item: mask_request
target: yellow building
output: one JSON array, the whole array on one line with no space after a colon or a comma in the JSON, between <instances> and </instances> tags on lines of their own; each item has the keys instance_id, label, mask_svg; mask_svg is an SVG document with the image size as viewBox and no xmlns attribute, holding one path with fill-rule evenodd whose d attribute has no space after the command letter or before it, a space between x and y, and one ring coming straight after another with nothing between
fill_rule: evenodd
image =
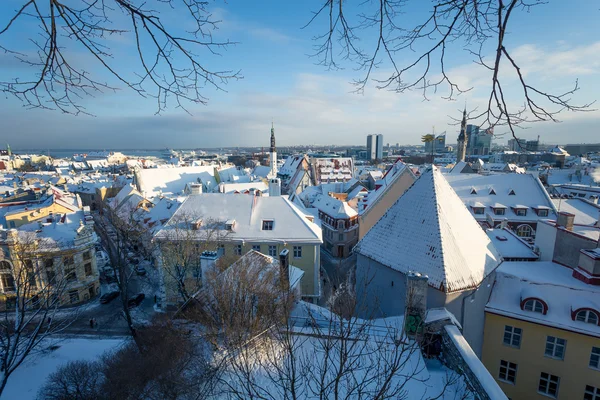
<instances>
[{"instance_id":1,"label":"yellow building","mask_svg":"<svg viewBox=\"0 0 600 400\"><path fill-rule=\"evenodd\" d=\"M300 284L303 297L315 300L321 296L320 277L320 261L321 229L312 222L313 217L305 215L285 197L280 196L264 197L251 195L221 194L213 193L189 195L166 225L154 235L154 242L165 242L184 239L188 241L212 242L221 247L225 256L240 256L254 250L276 258L283 249L289 249L289 264L305 272ZM176 285L171 284L169 274L163 274L165 279L166 302L173 303L177 296L173 289ZM157 260L165 258L158 255Z\"/></svg>"},{"instance_id":2,"label":"yellow building","mask_svg":"<svg viewBox=\"0 0 600 400\"><path fill-rule=\"evenodd\" d=\"M11 307L15 299L17 286L21 288L20 295L34 296L40 292L60 296L60 305L78 304L89 300L100 293L99 275L96 262L93 222L85 220L85 215L81 211L50 222L39 222L21 226L19 230L13 229L0 231L0 301L0 307Z\"/></svg>"},{"instance_id":3,"label":"yellow building","mask_svg":"<svg viewBox=\"0 0 600 400\"><path fill-rule=\"evenodd\" d=\"M51 218L56 215L62 214L73 213L81 209L81 204L76 195L60 192L58 191L40 204L30 204L21 206L6 213L5 216L6 223L8 228L18 228L23 225L39 220Z\"/></svg>"},{"instance_id":4,"label":"yellow building","mask_svg":"<svg viewBox=\"0 0 600 400\"><path fill-rule=\"evenodd\" d=\"M498 268L493 290L486 308L483 353L482 361L510 399L573 399L600 400L600 286L591 285L573 277L573 269L551 262L505 262Z\"/></svg>"}]
</instances>

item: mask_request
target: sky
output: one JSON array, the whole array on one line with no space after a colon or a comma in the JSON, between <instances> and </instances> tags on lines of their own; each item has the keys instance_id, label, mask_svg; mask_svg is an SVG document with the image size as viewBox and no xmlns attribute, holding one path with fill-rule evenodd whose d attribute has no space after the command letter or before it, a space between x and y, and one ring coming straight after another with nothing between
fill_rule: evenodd
<instances>
[{"instance_id":1,"label":"sky","mask_svg":"<svg viewBox=\"0 0 600 400\"><path fill-rule=\"evenodd\" d=\"M353 93L352 80L362 78L363 72L354 70L355 65L341 62L342 69L332 71L318 64L311 55L315 42L312 37L327 28L325 19L303 29L320 3L316 0L295 2L271 0L227 0L210 2L210 8L216 18L222 21L214 35L215 40L228 40L238 43L215 55L200 53L199 60L212 69L240 71L243 79L229 81L221 90L207 89L201 93L209 99L207 105L187 104L190 115L170 104L160 115L156 115L156 100L139 96L131 90L117 83L82 48L73 48L65 38L60 38L71 63L86 69L91 74L120 86L116 92L107 91L79 100L93 116L64 114L59 111L29 109L16 99L5 94L0 97L0 144L9 143L13 149L142 149L250 146L268 146L272 120L275 126L278 145L364 145L367 134L382 133L386 143L418 144L422 134L447 132L447 143L454 143L458 128L450 116L460 118L463 107L482 107L489 92L490 73L474 63L472 55L458 47L448 49L447 65L450 75L456 82L473 89L452 101L444 100L445 91L430 95L426 101L419 92L400 93L379 89L371 81L361 94ZM600 94L600 12L595 1L574 0L568 2L554 1L514 15L506 43L528 81L548 91L557 92L569 90L577 79L581 89L572 96L575 104L593 102ZM542 142L559 144L600 141L600 111L583 113L563 112L559 117L561 123L535 123L517 133L519 137L531 139L539 135ZM110 37L112 64L130 77L136 64L135 46L129 35ZM31 21L23 21L8 35L0 35L0 46L15 48L27 53L33 51L30 39L36 33ZM27 68L6 54L0 54L0 81L24 75ZM397 21L413 21L426 14L429 2L418 0ZM4 27L12 11L23 4L23 0L3 0L0 6L0 25ZM172 10L163 15L165 25L183 29L190 26L190 21ZM514 77L506 75L507 96L515 107L522 103ZM372 76L383 79L390 70L390 65L383 62ZM361 33L361 41L367 49L372 43L372 32ZM505 128L496 128L498 143L505 143L508 138ZM347 8L348 17L352 20L359 9ZM115 23L120 24L125 21L116 17Z\"/></svg>"}]
</instances>

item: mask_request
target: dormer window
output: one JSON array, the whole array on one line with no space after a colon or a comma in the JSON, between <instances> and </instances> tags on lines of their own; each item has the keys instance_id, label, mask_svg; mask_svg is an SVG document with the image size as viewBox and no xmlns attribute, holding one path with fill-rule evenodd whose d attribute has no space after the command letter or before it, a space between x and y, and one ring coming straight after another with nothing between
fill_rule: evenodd
<instances>
[{"instance_id":1,"label":"dormer window","mask_svg":"<svg viewBox=\"0 0 600 400\"><path fill-rule=\"evenodd\" d=\"M588 309L580 309L575 312L575 316L574 320L592 324L595 325L599 325L600 318L598 312L594 310Z\"/></svg>"},{"instance_id":2,"label":"dormer window","mask_svg":"<svg viewBox=\"0 0 600 400\"><path fill-rule=\"evenodd\" d=\"M477 192L475 188L471 188L470 194L472 195L476 195L477 193Z\"/></svg>"},{"instance_id":3,"label":"dormer window","mask_svg":"<svg viewBox=\"0 0 600 400\"><path fill-rule=\"evenodd\" d=\"M496 193L494 189L492 188L490 188L489 193L489 195L496 195Z\"/></svg>"},{"instance_id":4,"label":"dormer window","mask_svg":"<svg viewBox=\"0 0 600 400\"><path fill-rule=\"evenodd\" d=\"M547 217L548 215L548 210L546 209L538 209L537 211L537 215L541 217Z\"/></svg>"},{"instance_id":5,"label":"dormer window","mask_svg":"<svg viewBox=\"0 0 600 400\"><path fill-rule=\"evenodd\" d=\"M273 230L274 222L273 220L263 220L262 223L262 230L269 231Z\"/></svg>"},{"instance_id":6,"label":"dormer window","mask_svg":"<svg viewBox=\"0 0 600 400\"><path fill-rule=\"evenodd\" d=\"M484 213L484 207L472 207L473 213L476 215L483 215Z\"/></svg>"},{"instance_id":7,"label":"dormer window","mask_svg":"<svg viewBox=\"0 0 600 400\"><path fill-rule=\"evenodd\" d=\"M515 191L512 189L510 189L508 195L515 195Z\"/></svg>"},{"instance_id":8,"label":"dormer window","mask_svg":"<svg viewBox=\"0 0 600 400\"><path fill-rule=\"evenodd\" d=\"M547 311L548 311L548 307L546 303L540 299L533 298L529 298L529 299L522 300L521 304L521 308L524 310L539 313L546 315Z\"/></svg>"},{"instance_id":9,"label":"dormer window","mask_svg":"<svg viewBox=\"0 0 600 400\"><path fill-rule=\"evenodd\" d=\"M234 231L235 227L235 220L229 220L225 222L225 227L227 231Z\"/></svg>"},{"instance_id":10,"label":"dormer window","mask_svg":"<svg viewBox=\"0 0 600 400\"><path fill-rule=\"evenodd\" d=\"M493 207L492 208L494 215L505 215L505 208Z\"/></svg>"}]
</instances>

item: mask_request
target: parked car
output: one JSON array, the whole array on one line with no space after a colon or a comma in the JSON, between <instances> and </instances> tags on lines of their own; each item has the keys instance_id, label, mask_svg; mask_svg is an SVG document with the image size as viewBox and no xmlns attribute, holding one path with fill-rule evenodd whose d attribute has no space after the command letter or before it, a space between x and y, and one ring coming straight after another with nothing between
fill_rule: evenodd
<instances>
[{"instance_id":1,"label":"parked car","mask_svg":"<svg viewBox=\"0 0 600 400\"><path fill-rule=\"evenodd\" d=\"M119 296L120 292L118 291L112 291L102 295L100 298L100 303L102 304L106 304L110 302L114 299Z\"/></svg>"},{"instance_id":2,"label":"parked car","mask_svg":"<svg viewBox=\"0 0 600 400\"><path fill-rule=\"evenodd\" d=\"M131 297L128 301L128 308L134 308L138 306L144 300L145 296L145 294L144 293L140 293L135 296Z\"/></svg>"},{"instance_id":3,"label":"parked car","mask_svg":"<svg viewBox=\"0 0 600 400\"><path fill-rule=\"evenodd\" d=\"M144 266L140 264L135 266L135 272L139 275L146 275L147 272Z\"/></svg>"}]
</instances>

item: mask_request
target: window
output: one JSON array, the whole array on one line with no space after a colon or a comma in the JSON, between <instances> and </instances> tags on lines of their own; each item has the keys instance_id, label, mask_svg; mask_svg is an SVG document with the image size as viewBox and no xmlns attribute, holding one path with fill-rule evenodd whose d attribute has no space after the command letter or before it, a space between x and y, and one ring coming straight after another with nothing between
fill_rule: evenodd
<instances>
[{"instance_id":1,"label":"window","mask_svg":"<svg viewBox=\"0 0 600 400\"><path fill-rule=\"evenodd\" d=\"M83 260L90 260L91 256L91 255L90 251L87 251L83 253Z\"/></svg>"},{"instance_id":2,"label":"window","mask_svg":"<svg viewBox=\"0 0 600 400\"><path fill-rule=\"evenodd\" d=\"M501 360L500 363L499 380L510 383L514 384L516 379L517 368L517 364L503 360Z\"/></svg>"},{"instance_id":3,"label":"window","mask_svg":"<svg viewBox=\"0 0 600 400\"><path fill-rule=\"evenodd\" d=\"M472 188L470 192L470 194L475 195L477 194L477 190L476 192L475 188Z\"/></svg>"},{"instance_id":4,"label":"window","mask_svg":"<svg viewBox=\"0 0 600 400\"><path fill-rule=\"evenodd\" d=\"M277 246L275 245L269 245L268 248L268 255L274 257L278 256L277 255Z\"/></svg>"},{"instance_id":5,"label":"window","mask_svg":"<svg viewBox=\"0 0 600 400\"><path fill-rule=\"evenodd\" d=\"M493 208L493 211L495 215L505 215L505 209L503 208Z\"/></svg>"},{"instance_id":6,"label":"window","mask_svg":"<svg viewBox=\"0 0 600 400\"><path fill-rule=\"evenodd\" d=\"M519 348L521 340L522 334L522 329L510 326L505 326L503 343L509 346Z\"/></svg>"},{"instance_id":7,"label":"window","mask_svg":"<svg viewBox=\"0 0 600 400\"><path fill-rule=\"evenodd\" d=\"M552 358L560 359L560 360L564 359L564 355L566 344L566 339L557 338L552 336L548 336L547 338L545 350L545 355Z\"/></svg>"},{"instance_id":8,"label":"window","mask_svg":"<svg viewBox=\"0 0 600 400\"><path fill-rule=\"evenodd\" d=\"M70 303L75 303L79 302L79 292L76 290L69 292Z\"/></svg>"},{"instance_id":9,"label":"window","mask_svg":"<svg viewBox=\"0 0 600 400\"><path fill-rule=\"evenodd\" d=\"M46 274L48 283L53 284L56 282L56 273L54 269L46 269Z\"/></svg>"},{"instance_id":10,"label":"window","mask_svg":"<svg viewBox=\"0 0 600 400\"><path fill-rule=\"evenodd\" d=\"M345 240L344 239L344 234L339 234L338 236L338 240L341 241Z\"/></svg>"},{"instance_id":11,"label":"window","mask_svg":"<svg viewBox=\"0 0 600 400\"><path fill-rule=\"evenodd\" d=\"M296 258L301 258L302 256L302 247L300 246L293 246L293 257Z\"/></svg>"},{"instance_id":12,"label":"window","mask_svg":"<svg viewBox=\"0 0 600 400\"><path fill-rule=\"evenodd\" d=\"M77 278L75 268L67 268L66 270L65 268L65 273L66 279L68 282L72 282L76 280Z\"/></svg>"},{"instance_id":13,"label":"window","mask_svg":"<svg viewBox=\"0 0 600 400\"><path fill-rule=\"evenodd\" d=\"M225 255L225 245L223 244L219 244L218 247L218 252L219 250L221 255Z\"/></svg>"},{"instance_id":14,"label":"window","mask_svg":"<svg viewBox=\"0 0 600 400\"><path fill-rule=\"evenodd\" d=\"M600 347L592 347L590 358L589 367L595 369L600 369Z\"/></svg>"},{"instance_id":15,"label":"window","mask_svg":"<svg viewBox=\"0 0 600 400\"><path fill-rule=\"evenodd\" d=\"M242 253L242 246L243 245L239 244L234 247L234 254L237 255L241 255Z\"/></svg>"},{"instance_id":16,"label":"window","mask_svg":"<svg viewBox=\"0 0 600 400\"><path fill-rule=\"evenodd\" d=\"M92 274L92 265L91 263L87 263L84 265L85 275L87 276L91 276Z\"/></svg>"},{"instance_id":17,"label":"window","mask_svg":"<svg viewBox=\"0 0 600 400\"><path fill-rule=\"evenodd\" d=\"M528 299L524 304L523 309L527 311L532 311L540 313L545 314L544 310L545 310L544 304L540 301L536 299Z\"/></svg>"},{"instance_id":18,"label":"window","mask_svg":"<svg viewBox=\"0 0 600 400\"><path fill-rule=\"evenodd\" d=\"M598 314L595 312L591 310L582 310L577 312L576 316L576 320L579 321L588 323L596 325L598 325Z\"/></svg>"},{"instance_id":19,"label":"window","mask_svg":"<svg viewBox=\"0 0 600 400\"><path fill-rule=\"evenodd\" d=\"M11 266L9 262L5 261L0 261L0 270L5 271L9 271L11 270Z\"/></svg>"},{"instance_id":20,"label":"window","mask_svg":"<svg viewBox=\"0 0 600 400\"><path fill-rule=\"evenodd\" d=\"M2 274L0 277L2 284L3 289L5 292L10 291L14 291L15 289L15 285L13 276L9 274Z\"/></svg>"},{"instance_id":21,"label":"window","mask_svg":"<svg viewBox=\"0 0 600 400\"><path fill-rule=\"evenodd\" d=\"M9 221L9 227L11 228L15 228L16 226L15 221Z\"/></svg>"},{"instance_id":22,"label":"window","mask_svg":"<svg viewBox=\"0 0 600 400\"><path fill-rule=\"evenodd\" d=\"M511 188L508 194L511 195L515 195L515 191L512 189Z\"/></svg>"},{"instance_id":23,"label":"window","mask_svg":"<svg viewBox=\"0 0 600 400\"><path fill-rule=\"evenodd\" d=\"M522 237L531 237L533 232L533 230L529 225L525 224L518 226L517 231L517 236Z\"/></svg>"},{"instance_id":24,"label":"window","mask_svg":"<svg viewBox=\"0 0 600 400\"><path fill-rule=\"evenodd\" d=\"M538 216L543 217L549 216L548 215L548 210L544 209L541 209L537 211Z\"/></svg>"},{"instance_id":25,"label":"window","mask_svg":"<svg viewBox=\"0 0 600 400\"><path fill-rule=\"evenodd\" d=\"M344 229L345 227L345 222L343 221L338 221L338 229Z\"/></svg>"},{"instance_id":26,"label":"window","mask_svg":"<svg viewBox=\"0 0 600 400\"><path fill-rule=\"evenodd\" d=\"M515 209L515 214L518 216L526 216L527 214L527 209L519 208L521 209Z\"/></svg>"},{"instance_id":27,"label":"window","mask_svg":"<svg viewBox=\"0 0 600 400\"><path fill-rule=\"evenodd\" d=\"M63 259L63 263L66 267L66 265L70 265L74 264L74 260L73 256L65 256Z\"/></svg>"},{"instance_id":28,"label":"window","mask_svg":"<svg viewBox=\"0 0 600 400\"><path fill-rule=\"evenodd\" d=\"M489 195L496 195L496 193L494 189L492 187L489 192Z\"/></svg>"},{"instance_id":29,"label":"window","mask_svg":"<svg viewBox=\"0 0 600 400\"><path fill-rule=\"evenodd\" d=\"M50 258L44 261L44 265L46 269L53 268L54 264L54 259Z\"/></svg>"},{"instance_id":30,"label":"window","mask_svg":"<svg viewBox=\"0 0 600 400\"><path fill-rule=\"evenodd\" d=\"M274 221L270 220L264 220L262 223L262 230L273 230Z\"/></svg>"},{"instance_id":31,"label":"window","mask_svg":"<svg viewBox=\"0 0 600 400\"><path fill-rule=\"evenodd\" d=\"M259 252L261 251L261 246L259 245L252 245L252 250Z\"/></svg>"},{"instance_id":32,"label":"window","mask_svg":"<svg viewBox=\"0 0 600 400\"><path fill-rule=\"evenodd\" d=\"M538 392L556 398L558 394L560 378L557 376L542 372L539 381Z\"/></svg>"},{"instance_id":33,"label":"window","mask_svg":"<svg viewBox=\"0 0 600 400\"><path fill-rule=\"evenodd\" d=\"M584 396L584 400L600 400L600 388L591 386L586 384Z\"/></svg>"}]
</instances>

